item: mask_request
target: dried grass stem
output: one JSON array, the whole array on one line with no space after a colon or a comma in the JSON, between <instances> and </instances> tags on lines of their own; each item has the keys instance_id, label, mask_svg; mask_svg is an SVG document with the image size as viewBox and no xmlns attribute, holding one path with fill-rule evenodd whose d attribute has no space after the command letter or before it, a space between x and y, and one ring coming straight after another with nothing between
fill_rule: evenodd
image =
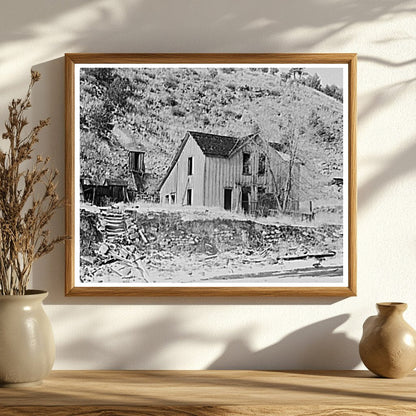
<instances>
[{"instance_id":1,"label":"dried grass stem","mask_svg":"<svg viewBox=\"0 0 416 416\"><path fill-rule=\"evenodd\" d=\"M55 212L63 203L56 193L56 179L59 172L49 169L49 157L45 158L38 156L30 168L23 168L23 164L31 159L35 144L39 141L38 136L41 130L50 123L49 118L41 121L29 131L28 135L23 135L24 128L29 124L24 114L27 109L31 107L30 99L33 86L40 78L40 74L32 70L31 79L26 96L22 99L13 100L9 106L9 117L5 124L6 131L2 134L2 139L9 142L7 151L0 151L0 295L24 295L28 285L33 262L37 259L51 251L57 243L65 239L64 235L50 239L49 231L45 228ZM43 190L38 193L38 187Z\"/></svg>"}]
</instances>

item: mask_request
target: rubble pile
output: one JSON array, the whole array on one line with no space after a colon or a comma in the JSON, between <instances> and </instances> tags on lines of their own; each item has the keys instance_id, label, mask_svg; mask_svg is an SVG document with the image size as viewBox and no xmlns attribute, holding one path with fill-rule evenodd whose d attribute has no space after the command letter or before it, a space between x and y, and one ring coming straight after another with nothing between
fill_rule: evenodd
<instances>
[{"instance_id":1,"label":"rubble pile","mask_svg":"<svg viewBox=\"0 0 416 416\"><path fill-rule=\"evenodd\" d=\"M278 258L288 254L295 255L313 251L339 250L342 245L342 227L337 225L323 225L318 227L271 224L263 224L253 220L213 219L182 219L180 213L164 212L142 212L134 210L103 209L97 212L81 211L81 268L85 281L152 282L155 275L164 273L168 276L186 269L191 276L196 270L202 271L214 268L232 267L243 264L264 262L268 264L276 262Z\"/></svg>"},{"instance_id":2,"label":"rubble pile","mask_svg":"<svg viewBox=\"0 0 416 416\"><path fill-rule=\"evenodd\" d=\"M103 235L98 224L99 218L95 213L82 210L80 216L80 251L81 255L91 256L95 254L95 244L103 241Z\"/></svg>"},{"instance_id":3,"label":"rubble pile","mask_svg":"<svg viewBox=\"0 0 416 416\"><path fill-rule=\"evenodd\" d=\"M102 243L96 246L96 256L81 256L81 266L83 270L81 279L83 283L92 281L101 282L110 282L114 281L113 276L118 276L121 281L130 282L142 282L149 283L149 276L147 270L142 261L144 257L137 249L135 245L122 245L120 241L114 240L111 242Z\"/></svg>"}]
</instances>

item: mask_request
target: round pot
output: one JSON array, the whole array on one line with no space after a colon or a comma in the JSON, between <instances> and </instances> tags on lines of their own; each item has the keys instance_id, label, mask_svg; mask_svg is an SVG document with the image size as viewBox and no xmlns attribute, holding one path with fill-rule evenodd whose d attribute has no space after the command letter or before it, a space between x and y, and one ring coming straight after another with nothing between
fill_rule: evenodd
<instances>
[{"instance_id":1,"label":"round pot","mask_svg":"<svg viewBox=\"0 0 416 416\"><path fill-rule=\"evenodd\" d=\"M43 308L42 302L48 295L47 291L33 290L28 290L25 295L10 295L0 296L0 387L7 387L21 386L39 384L49 373L52 368L55 357L55 346L51 324Z\"/></svg>"},{"instance_id":2,"label":"round pot","mask_svg":"<svg viewBox=\"0 0 416 416\"><path fill-rule=\"evenodd\" d=\"M400 378L405 376L411 372L416 366L416 331L403 319L403 313L407 308L407 304L403 303L377 303L378 315L369 317L364 323L363 328L363 335L359 345L359 350L360 356L363 362L368 369L377 375L389 378Z\"/></svg>"}]
</instances>

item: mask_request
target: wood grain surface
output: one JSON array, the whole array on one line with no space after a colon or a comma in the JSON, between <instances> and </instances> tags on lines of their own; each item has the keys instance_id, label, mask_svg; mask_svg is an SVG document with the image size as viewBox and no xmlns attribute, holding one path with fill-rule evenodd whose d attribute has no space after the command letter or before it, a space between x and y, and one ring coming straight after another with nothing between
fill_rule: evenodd
<instances>
[{"instance_id":1,"label":"wood grain surface","mask_svg":"<svg viewBox=\"0 0 416 416\"><path fill-rule=\"evenodd\" d=\"M386 379L378 378L365 371L309 371L305 372L261 371L54 371L39 387L0 389L0 415L123 415L199 415L236 415L240 416L277 415L295 416L328 415L354 416L363 415L416 415L416 373L402 379Z\"/></svg>"}]
</instances>

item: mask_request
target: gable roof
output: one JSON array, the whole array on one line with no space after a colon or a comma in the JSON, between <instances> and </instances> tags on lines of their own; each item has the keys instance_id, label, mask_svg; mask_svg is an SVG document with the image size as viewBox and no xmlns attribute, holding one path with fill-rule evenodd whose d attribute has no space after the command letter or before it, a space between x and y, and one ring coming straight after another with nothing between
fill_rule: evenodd
<instances>
[{"instance_id":1,"label":"gable roof","mask_svg":"<svg viewBox=\"0 0 416 416\"><path fill-rule=\"evenodd\" d=\"M194 139L204 154L204 155L209 156L221 157L225 158L228 157L232 149L239 143L240 139L235 137L218 135L205 133L201 132L189 131L189 133Z\"/></svg>"},{"instance_id":2,"label":"gable roof","mask_svg":"<svg viewBox=\"0 0 416 416\"><path fill-rule=\"evenodd\" d=\"M257 133L253 133L251 134L246 136L239 139L228 155L228 157L232 157L231 156L236 153L250 141L255 140L258 135Z\"/></svg>"},{"instance_id":3,"label":"gable roof","mask_svg":"<svg viewBox=\"0 0 416 416\"><path fill-rule=\"evenodd\" d=\"M192 137L198 145L205 156L227 158L233 149L237 146L240 141L241 140L235 137L218 135L201 132L188 131L185 135L167 171L158 188L160 190L173 169L189 137Z\"/></svg>"},{"instance_id":4,"label":"gable roof","mask_svg":"<svg viewBox=\"0 0 416 416\"><path fill-rule=\"evenodd\" d=\"M167 171L158 188L160 190L173 169L180 156L185 145L189 138L192 137L198 145L205 156L225 158L228 158L236 151L248 141L256 137L257 133L251 134L242 138L238 138L230 136L225 136L201 132L189 131L185 134ZM281 151L281 145L273 142L267 142L283 160L288 161L290 156Z\"/></svg>"}]
</instances>

